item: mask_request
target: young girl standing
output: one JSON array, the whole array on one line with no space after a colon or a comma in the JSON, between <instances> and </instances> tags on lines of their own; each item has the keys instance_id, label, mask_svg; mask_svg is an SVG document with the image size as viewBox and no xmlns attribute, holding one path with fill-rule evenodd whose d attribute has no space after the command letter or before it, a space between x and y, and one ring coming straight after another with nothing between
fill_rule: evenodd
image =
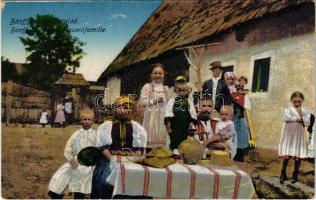
<instances>
[{"instance_id":1,"label":"young girl standing","mask_svg":"<svg viewBox=\"0 0 316 200\"><path fill-rule=\"evenodd\" d=\"M304 98L303 94L300 92L295 92L291 95L290 99L292 103L292 106L284 110L284 127L283 125L279 146L279 156L283 159L283 163L280 178L280 184L287 180L286 169L290 159L295 160L294 170L292 176L293 179L292 182L293 183L298 181L298 176L299 168L301 163L301 159L305 158L307 157L308 143L308 137L306 133L305 127L309 125L310 118L310 114L302 105Z\"/></svg>"},{"instance_id":2,"label":"young girl standing","mask_svg":"<svg viewBox=\"0 0 316 200\"><path fill-rule=\"evenodd\" d=\"M45 125L49 124L48 123L48 112L47 112L45 107L43 105L42 110L42 111L40 115L40 121L39 121L43 128L45 128Z\"/></svg>"},{"instance_id":3,"label":"young girl standing","mask_svg":"<svg viewBox=\"0 0 316 200\"><path fill-rule=\"evenodd\" d=\"M147 132L147 148L152 148L161 147L166 145L167 134L164 125L164 119L166 107L166 103L169 97L169 88L163 84L164 77L165 73L163 64L157 63L151 66L150 74L151 82L144 85L141 91L140 103L144 108L144 116L142 125Z\"/></svg>"},{"instance_id":4,"label":"young girl standing","mask_svg":"<svg viewBox=\"0 0 316 200\"><path fill-rule=\"evenodd\" d=\"M64 108L64 107L61 102L61 100L57 105L56 110L57 108L57 110L54 122L59 124L59 127L62 127L65 121Z\"/></svg>"}]
</instances>

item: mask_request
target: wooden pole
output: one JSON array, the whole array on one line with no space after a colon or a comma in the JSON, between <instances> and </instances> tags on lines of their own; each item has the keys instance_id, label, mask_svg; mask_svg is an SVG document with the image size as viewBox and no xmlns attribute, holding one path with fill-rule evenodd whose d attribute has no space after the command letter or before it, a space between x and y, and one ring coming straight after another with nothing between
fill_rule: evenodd
<instances>
[{"instance_id":1,"label":"wooden pole","mask_svg":"<svg viewBox=\"0 0 316 200\"><path fill-rule=\"evenodd\" d=\"M197 92L202 92L202 80L201 73L201 69L199 66L196 71L197 73L197 80L198 78L197 84L198 82L197 88Z\"/></svg>"}]
</instances>

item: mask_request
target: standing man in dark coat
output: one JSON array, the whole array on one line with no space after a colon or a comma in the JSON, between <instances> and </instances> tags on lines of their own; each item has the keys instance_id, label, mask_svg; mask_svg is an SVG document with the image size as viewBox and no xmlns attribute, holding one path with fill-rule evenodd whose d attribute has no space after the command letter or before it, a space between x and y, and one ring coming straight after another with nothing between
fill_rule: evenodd
<instances>
[{"instance_id":1,"label":"standing man in dark coat","mask_svg":"<svg viewBox=\"0 0 316 200\"><path fill-rule=\"evenodd\" d=\"M219 112L221 107L224 105L230 105L232 101L231 98L230 91L224 80L221 75L222 71L222 67L220 62L219 61L215 61L215 62L210 63L210 68L208 69L212 70L212 74L213 74L212 78L204 82L202 87L203 89L203 95L212 99L215 106L214 108Z\"/></svg>"}]
</instances>

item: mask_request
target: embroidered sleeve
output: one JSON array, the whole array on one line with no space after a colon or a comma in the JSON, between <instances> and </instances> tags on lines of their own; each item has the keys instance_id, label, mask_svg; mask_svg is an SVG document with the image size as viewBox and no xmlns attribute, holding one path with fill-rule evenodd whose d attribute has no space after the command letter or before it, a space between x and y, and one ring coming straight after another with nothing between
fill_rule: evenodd
<instances>
[{"instance_id":1,"label":"embroidered sleeve","mask_svg":"<svg viewBox=\"0 0 316 200\"><path fill-rule=\"evenodd\" d=\"M75 157L78 153L77 147L76 145L78 134L77 130L76 132L73 133L73 134L68 140L65 147L64 154L65 158L69 161L75 159Z\"/></svg>"},{"instance_id":2,"label":"embroidered sleeve","mask_svg":"<svg viewBox=\"0 0 316 200\"><path fill-rule=\"evenodd\" d=\"M137 147L146 148L147 140L147 133L146 131L141 125L134 121L132 121L133 133L133 147Z\"/></svg>"},{"instance_id":3,"label":"embroidered sleeve","mask_svg":"<svg viewBox=\"0 0 316 200\"><path fill-rule=\"evenodd\" d=\"M166 98L166 102L167 101L170 99L171 95L171 91L169 87L168 86L164 86Z\"/></svg>"},{"instance_id":4,"label":"embroidered sleeve","mask_svg":"<svg viewBox=\"0 0 316 200\"><path fill-rule=\"evenodd\" d=\"M144 85L141 91L140 100L139 99L139 104L144 107L150 106L154 104L154 100L152 99L150 99L151 94L152 90L152 87L148 83Z\"/></svg>"},{"instance_id":5,"label":"embroidered sleeve","mask_svg":"<svg viewBox=\"0 0 316 200\"><path fill-rule=\"evenodd\" d=\"M97 131L97 135L96 139L97 147L101 147L107 145L111 145L112 143L111 133L112 127L112 121L107 121L98 127Z\"/></svg>"},{"instance_id":6,"label":"embroidered sleeve","mask_svg":"<svg viewBox=\"0 0 316 200\"><path fill-rule=\"evenodd\" d=\"M165 117L174 117L173 108L175 100L174 98L173 98L169 100L166 107Z\"/></svg>"},{"instance_id":7,"label":"embroidered sleeve","mask_svg":"<svg viewBox=\"0 0 316 200\"><path fill-rule=\"evenodd\" d=\"M234 126L234 124L231 124L229 128L230 128L230 134L233 136L227 141L230 146L231 150L230 153L231 151L231 157L232 161L234 157L235 157L237 149L237 137L236 132Z\"/></svg>"}]
</instances>

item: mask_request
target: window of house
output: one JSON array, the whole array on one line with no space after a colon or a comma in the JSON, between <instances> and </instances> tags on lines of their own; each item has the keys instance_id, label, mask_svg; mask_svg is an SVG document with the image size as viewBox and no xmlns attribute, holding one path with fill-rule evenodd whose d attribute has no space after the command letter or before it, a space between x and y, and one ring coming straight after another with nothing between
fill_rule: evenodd
<instances>
[{"instance_id":1,"label":"window of house","mask_svg":"<svg viewBox=\"0 0 316 200\"><path fill-rule=\"evenodd\" d=\"M227 72L233 72L234 66L235 65L229 65L227 66L222 66L222 77L224 80L224 74Z\"/></svg>"},{"instance_id":2,"label":"window of house","mask_svg":"<svg viewBox=\"0 0 316 200\"><path fill-rule=\"evenodd\" d=\"M225 74L225 72L233 72L234 68L234 65L230 65L228 66L223 66L222 69L222 73Z\"/></svg>"},{"instance_id":3,"label":"window of house","mask_svg":"<svg viewBox=\"0 0 316 200\"><path fill-rule=\"evenodd\" d=\"M252 92L266 92L268 91L269 81L270 63L271 59L270 57L266 57L268 58L263 58L254 60L253 78L252 81Z\"/></svg>"}]
</instances>

